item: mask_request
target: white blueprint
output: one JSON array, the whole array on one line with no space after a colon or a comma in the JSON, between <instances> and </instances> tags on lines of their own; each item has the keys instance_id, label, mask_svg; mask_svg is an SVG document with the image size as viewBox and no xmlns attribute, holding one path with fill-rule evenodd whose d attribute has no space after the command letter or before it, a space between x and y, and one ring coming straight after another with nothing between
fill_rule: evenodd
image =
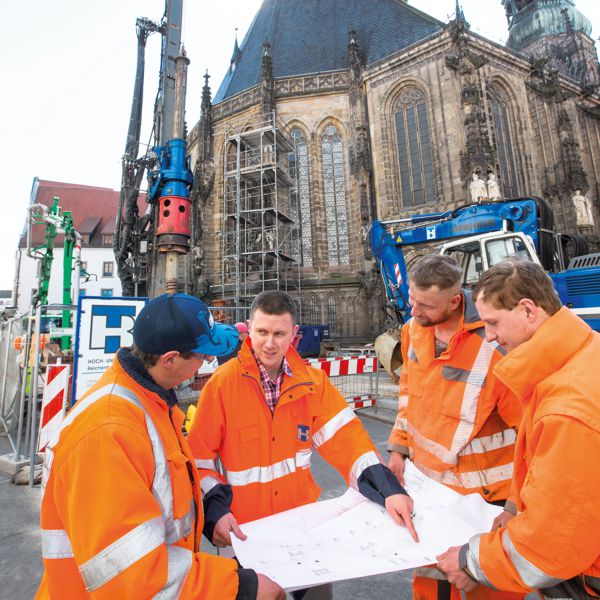
<instances>
[{"instance_id":1,"label":"white blueprint","mask_svg":"<svg viewBox=\"0 0 600 600\"><path fill-rule=\"evenodd\" d=\"M420 540L418 544L414 542L405 528L397 525L383 508L351 489L337 498L307 505L242 525L242 530L249 538L243 542L232 536L235 553L243 566L267 575L287 590L291 590L325 583L406 569L435 563L435 556L443 552L450 546L463 545L472 535L490 530L493 519L503 509L488 504L477 494L463 496L426 477L407 461L405 476L407 489L414 501L414 521Z\"/></svg>"}]
</instances>

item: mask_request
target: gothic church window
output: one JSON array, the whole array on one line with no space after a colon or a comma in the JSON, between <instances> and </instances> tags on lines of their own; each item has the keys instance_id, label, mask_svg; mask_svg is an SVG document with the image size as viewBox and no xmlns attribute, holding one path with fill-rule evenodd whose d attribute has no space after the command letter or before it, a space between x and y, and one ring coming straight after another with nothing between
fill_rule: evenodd
<instances>
[{"instance_id":1,"label":"gothic church window","mask_svg":"<svg viewBox=\"0 0 600 600\"><path fill-rule=\"evenodd\" d=\"M503 196L507 198L519 196L519 176L517 168L514 140L512 133L514 129L514 122L511 112L511 108L504 95L495 86L489 86L488 91L495 136L495 146L499 165Z\"/></svg>"},{"instance_id":2,"label":"gothic church window","mask_svg":"<svg viewBox=\"0 0 600 600\"><path fill-rule=\"evenodd\" d=\"M292 178L295 184L292 189L291 216L298 225L298 230L293 239L293 256L302 266L313 267L312 250L312 236L310 202L310 191L308 149L306 140L300 129L293 129L292 134L292 139L294 150L290 155L290 169Z\"/></svg>"},{"instance_id":3,"label":"gothic church window","mask_svg":"<svg viewBox=\"0 0 600 600\"><path fill-rule=\"evenodd\" d=\"M433 168L433 159L430 129L425 98L422 92L415 87L408 87L402 93L396 104L394 111L398 152L399 168L401 194L403 206L415 206L435 201L435 180Z\"/></svg>"},{"instance_id":4,"label":"gothic church window","mask_svg":"<svg viewBox=\"0 0 600 600\"><path fill-rule=\"evenodd\" d=\"M327 232L328 261L330 266L343 265L349 265L348 221L345 186L344 161L344 152L341 138L335 126L328 126L322 138L322 153L325 212Z\"/></svg>"},{"instance_id":5,"label":"gothic church window","mask_svg":"<svg viewBox=\"0 0 600 600\"><path fill-rule=\"evenodd\" d=\"M331 332L337 330L337 311L336 300L333 295L328 297L327 306L327 321L330 327Z\"/></svg>"}]
</instances>

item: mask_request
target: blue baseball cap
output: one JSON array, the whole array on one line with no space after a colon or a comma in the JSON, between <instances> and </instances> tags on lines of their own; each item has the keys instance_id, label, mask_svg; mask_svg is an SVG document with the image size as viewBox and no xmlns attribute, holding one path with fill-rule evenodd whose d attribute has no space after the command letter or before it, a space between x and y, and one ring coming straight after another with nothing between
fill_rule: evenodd
<instances>
[{"instance_id":1,"label":"blue baseball cap","mask_svg":"<svg viewBox=\"0 0 600 600\"><path fill-rule=\"evenodd\" d=\"M233 326L216 323L207 306L198 298L185 294L163 294L150 301L141 311L134 324L133 331L133 339L136 347L143 352L160 355L170 351L191 352L213 356L219 356L231 353L238 343L239 333Z\"/></svg>"}]
</instances>

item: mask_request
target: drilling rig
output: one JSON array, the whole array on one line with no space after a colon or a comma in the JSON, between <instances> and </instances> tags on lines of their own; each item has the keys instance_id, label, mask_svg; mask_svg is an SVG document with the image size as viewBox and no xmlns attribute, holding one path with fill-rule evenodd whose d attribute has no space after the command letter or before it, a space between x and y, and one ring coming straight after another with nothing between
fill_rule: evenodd
<instances>
[{"instance_id":1,"label":"drilling rig","mask_svg":"<svg viewBox=\"0 0 600 600\"><path fill-rule=\"evenodd\" d=\"M124 296L156 296L164 292L177 293L177 273L178 257L190 251L191 190L193 178L189 165L185 136L185 104L188 60L181 42L183 0L166 0L164 14L160 23L146 18L138 18L136 22L137 44L137 64L131 112L125 150L122 160L122 182L113 247ZM148 151L139 155L142 118L146 41L153 32L162 36L159 85L154 107L154 119ZM140 215L139 200L144 174L147 180L146 210Z\"/></svg>"}]
</instances>

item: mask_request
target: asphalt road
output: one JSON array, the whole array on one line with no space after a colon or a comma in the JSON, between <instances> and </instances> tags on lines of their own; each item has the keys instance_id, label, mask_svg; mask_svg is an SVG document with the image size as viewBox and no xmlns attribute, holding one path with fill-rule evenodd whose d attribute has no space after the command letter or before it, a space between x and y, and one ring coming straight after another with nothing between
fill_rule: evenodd
<instances>
[{"instance_id":1,"label":"asphalt road","mask_svg":"<svg viewBox=\"0 0 600 600\"><path fill-rule=\"evenodd\" d=\"M42 569L39 530L39 486L31 489L27 486L16 486L11 483L9 477L0 472L0 579L2 583L0 587L0 597L15 600L29 600L34 596L41 577ZM385 575L350 580L334 584L334 600L408 600L411 596L410 573L402 572ZM343 493L346 487L341 477L313 452L313 471L317 480L323 490L322 499L334 497ZM365 417L361 418L378 449L383 453L391 424ZM0 454L8 453L10 449L7 438L0 435ZM211 544L205 544L207 551L212 552Z\"/></svg>"}]
</instances>

